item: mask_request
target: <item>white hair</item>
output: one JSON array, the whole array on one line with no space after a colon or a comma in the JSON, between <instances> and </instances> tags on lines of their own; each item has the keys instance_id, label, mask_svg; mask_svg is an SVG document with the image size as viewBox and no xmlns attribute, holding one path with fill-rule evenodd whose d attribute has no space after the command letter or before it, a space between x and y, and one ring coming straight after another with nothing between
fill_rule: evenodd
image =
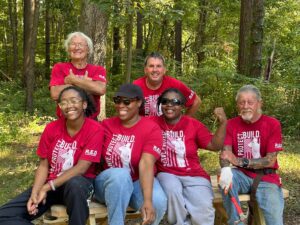
<instances>
[{"instance_id":1,"label":"white hair","mask_svg":"<svg viewBox=\"0 0 300 225\"><path fill-rule=\"evenodd\" d=\"M261 93L259 89L256 86L252 85L245 85L239 89L236 96L235 100L237 101L238 99L240 94L244 92L250 92L255 94L256 98L258 101L262 101Z\"/></svg>"},{"instance_id":2,"label":"white hair","mask_svg":"<svg viewBox=\"0 0 300 225\"><path fill-rule=\"evenodd\" d=\"M64 45L66 52L68 52L70 43L73 37L78 36L79 36L85 39L86 42L88 46L88 55L91 56L89 55L93 54L93 43L91 39L92 38L90 38L82 32L80 32L76 31L78 32L73 32L69 34L68 35L66 40L64 41Z\"/></svg>"}]
</instances>

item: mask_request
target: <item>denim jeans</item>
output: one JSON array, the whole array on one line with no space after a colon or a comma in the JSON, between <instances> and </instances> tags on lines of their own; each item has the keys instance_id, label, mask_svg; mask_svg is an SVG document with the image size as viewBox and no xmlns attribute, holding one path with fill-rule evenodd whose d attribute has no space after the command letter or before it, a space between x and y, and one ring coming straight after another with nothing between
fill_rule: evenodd
<instances>
[{"instance_id":1,"label":"denim jeans","mask_svg":"<svg viewBox=\"0 0 300 225\"><path fill-rule=\"evenodd\" d=\"M262 211L265 219L266 225L283 225L283 216L284 202L282 190L280 187L275 184L270 183L261 181L258 186L256 194L256 199L260 208ZM232 185L232 192L234 196L238 201L239 205L240 205L238 198L238 193L243 194L250 193L250 189L253 182L253 179L249 177L239 170L237 169L232 169L233 176ZM230 225L236 225L235 221L239 221L239 217L234 205L231 201L229 195L224 195L224 191L221 191L223 196L223 204L226 210L227 214L229 218L228 223ZM242 225L243 223L241 222L237 225Z\"/></svg>"},{"instance_id":2,"label":"denim jeans","mask_svg":"<svg viewBox=\"0 0 300 225\"><path fill-rule=\"evenodd\" d=\"M126 210L128 206L136 210L140 209L143 203L143 196L139 180L133 182L128 170L123 168L110 168L103 171L99 174L95 180L95 196L96 200L102 203L106 204L108 211L108 221L109 225L123 225L126 213ZM163 217L165 213L167 206L167 199L165 194L163 190L158 181L154 178L152 199L153 205L156 211L156 218L152 225L158 225Z\"/></svg>"}]
</instances>

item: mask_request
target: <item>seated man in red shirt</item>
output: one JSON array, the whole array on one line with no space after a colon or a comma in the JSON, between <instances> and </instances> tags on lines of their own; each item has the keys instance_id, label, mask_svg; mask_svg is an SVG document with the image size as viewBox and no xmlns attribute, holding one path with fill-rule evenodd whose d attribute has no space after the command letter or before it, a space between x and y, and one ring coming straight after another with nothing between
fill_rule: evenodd
<instances>
[{"instance_id":1,"label":"seated man in red shirt","mask_svg":"<svg viewBox=\"0 0 300 225\"><path fill-rule=\"evenodd\" d=\"M261 94L258 88L252 85L245 85L237 93L236 99L239 116L228 121L223 150L220 157L221 167L220 185L222 189L223 199L223 203L229 217L228 224L232 225L235 224L244 224L239 216L236 208L229 198L233 195L238 201L238 194L251 192L250 208L250 214L254 208L251 205L256 200L263 213L267 225L283 225L283 213L284 203L280 177L276 172L278 168L277 155L282 149L282 143L281 126L279 121L269 116L263 115L261 110L262 102ZM232 169L229 165L231 164L237 168ZM229 190L230 194L224 194L228 192Z\"/></svg>"}]
</instances>

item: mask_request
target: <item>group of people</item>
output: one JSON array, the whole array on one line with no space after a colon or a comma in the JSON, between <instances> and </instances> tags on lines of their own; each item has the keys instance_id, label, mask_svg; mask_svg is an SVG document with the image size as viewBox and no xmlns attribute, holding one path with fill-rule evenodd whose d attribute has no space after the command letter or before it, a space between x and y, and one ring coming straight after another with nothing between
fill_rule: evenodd
<instances>
[{"instance_id":1,"label":"group of people","mask_svg":"<svg viewBox=\"0 0 300 225\"><path fill-rule=\"evenodd\" d=\"M88 56L92 54L93 44L90 38L78 31L70 34L64 43L71 62L55 64L52 71L50 85L51 98L57 102L57 120L49 123L42 134L37 151L40 161L36 171L33 186L12 200L0 207L0 225L27 225L46 211L54 204L65 204L69 218L69 224L76 225L85 224L89 214L87 199L91 198L106 205L108 210L108 224L113 225L123 225L128 206L141 212L143 224L158 225L166 213L169 224L184 225L214 225L215 211L213 205L213 192L209 176L202 166L198 154L198 149L217 151L221 150L220 157L221 172L220 177L220 189L223 195L224 206L227 212L229 225L244 224L231 200L231 194L237 198L239 193L249 193L256 183L254 196L263 212L268 225L283 225L282 217L284 204L279 175L275 172L278 168L277 153L282 150L280 122L261 113L262 99L259 91L254 85L245 85L238 91L236 99L239 116L228 121L223 108L216 108L214 113L220 123L218 128L213 135L205 125L192 117L198 109L201 102L199 96L182 82L167 75L164 58L158 53L151 53L145 60L144 71L145 75L132 83L121 85L113 97L116 116L97 122L97 116L100 110L99 98L106 92L106 70L100 66L88 64Z\"/></svg>"}]
</instances>

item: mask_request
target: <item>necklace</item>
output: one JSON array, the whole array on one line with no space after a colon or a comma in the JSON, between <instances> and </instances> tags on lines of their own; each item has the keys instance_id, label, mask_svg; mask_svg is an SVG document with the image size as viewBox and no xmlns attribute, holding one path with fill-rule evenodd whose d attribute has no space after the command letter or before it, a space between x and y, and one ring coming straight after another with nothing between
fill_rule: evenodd
<instances>
[{"instance_id":1,"label":"necklace","mask_svg":"<svg viewBox=\"0 0 300 225\"><path fill-rule=\"evenodd\" d=\"M176 123L174 124L168 124L166 121L164 117L163 118L164 123L165 127L165 129L171 131L169 130L174 131L177 126L179 123L181 119L181 114L179 118L178 118Z\"/></svg>"}]
</instances>

